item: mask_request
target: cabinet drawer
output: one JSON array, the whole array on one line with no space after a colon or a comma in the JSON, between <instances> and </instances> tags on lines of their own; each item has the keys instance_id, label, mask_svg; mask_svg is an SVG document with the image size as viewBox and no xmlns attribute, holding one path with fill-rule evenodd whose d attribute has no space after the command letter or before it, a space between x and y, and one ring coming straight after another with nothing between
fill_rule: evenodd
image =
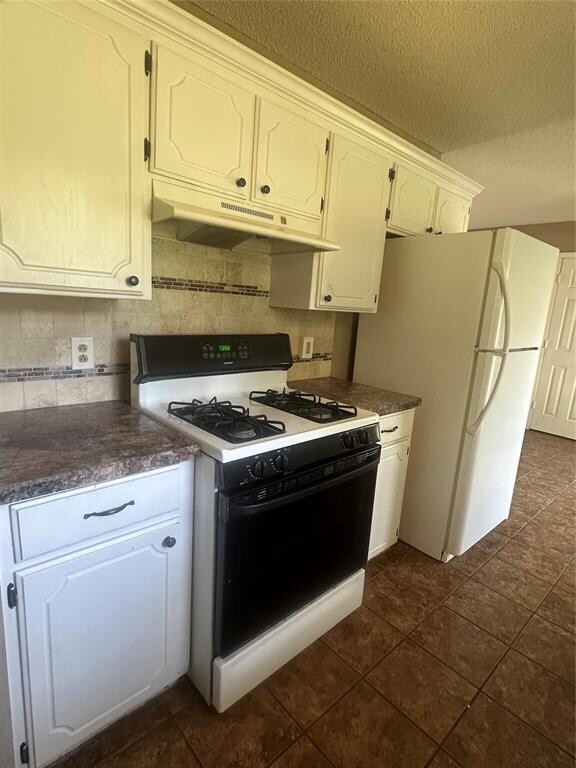
<instances>
[{"instance_id":1,"label":"cabinet drawer","mask_svg":"<svg viewBox=\"0 0 576 768\"><path fill-rule=\"evenodd\" d=\"M409 410L396 413L381 417L379 422L381 436L380 441L383 446L403 439L411 436L414 414L414 410Z\"/></svg>"},{"instance_id":2,"label":"cabinet drawer","mask_svg":"<svg viewBox=\"0 0 576 768\"><path fill-rule=\"evenodd\" d=\"M16 560L22 560L51 552L92 538L115 533L119 530L177 510L180 506L180 487L179 466L160 471L141 475L106 485L96 486L14 505L10 507L13 541Z\"/></svg>"}]
</instances>

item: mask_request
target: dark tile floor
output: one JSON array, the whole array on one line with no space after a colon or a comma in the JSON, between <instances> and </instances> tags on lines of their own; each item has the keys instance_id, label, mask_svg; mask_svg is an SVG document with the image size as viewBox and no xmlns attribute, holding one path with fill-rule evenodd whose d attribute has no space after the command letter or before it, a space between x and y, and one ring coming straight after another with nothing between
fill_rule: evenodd
<instances>
[{"instance_id":1,"label":"dark tile floor","mask_svg":"<svg viewBox=\"0 0 576 768\"><path fill-rule=\"evenodd\" d=\"M425 768L567 768L574 765L575 740L576 444L537 432L526 434L510 518L463 556L443 565L400 543L369 564L364 605L222 716L206 706L186 679L108 729L60 764L61 768Z\"/></svg>"}]
</instances>

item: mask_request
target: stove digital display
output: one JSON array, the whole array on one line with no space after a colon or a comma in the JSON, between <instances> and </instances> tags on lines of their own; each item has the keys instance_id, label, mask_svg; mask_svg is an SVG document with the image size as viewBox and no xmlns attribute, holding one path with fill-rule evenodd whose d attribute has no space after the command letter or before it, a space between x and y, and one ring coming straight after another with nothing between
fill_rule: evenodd
<instances>
[{"instance_id":1,"label":"stove digital display","mask_svg":"<svg viewBox=\"0 0 576 768\"><path fill-rule=\"evenodd\" d=\"M230 352L232 349L232 345L228 344L219 344L218 347L218 351L221 352Z\"/></svg>"}]
</instances>

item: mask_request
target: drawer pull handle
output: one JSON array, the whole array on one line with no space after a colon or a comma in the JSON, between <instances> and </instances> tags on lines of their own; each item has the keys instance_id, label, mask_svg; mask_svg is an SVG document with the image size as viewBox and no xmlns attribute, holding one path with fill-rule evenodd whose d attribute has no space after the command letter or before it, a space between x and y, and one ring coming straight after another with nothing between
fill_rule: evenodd
<instances>
[{"instance_id":1,"label":"drawer pull handle","mask_svg":"<svg viewBox=\"0 0 576 768\"><path fill-rule=\"evenodd\" d=\"M92 517L104 517L113 515L119 513L127 507L136 503L132 500L118 507L107 510L100 512L96 512L82 515L84 520L88 519Z\"/></svg>"},{"instance_id":2,"label":"drawer pull handle","mask_svg":"<svg viewBox=\"0 0 576 768\"><path fill-rule=\"evenodd\" d=\"M381 432L388 433L392 433L398 430L399 428L399 426L397 425L390 429L381 429Z\"/></svg>"}]
</instances>

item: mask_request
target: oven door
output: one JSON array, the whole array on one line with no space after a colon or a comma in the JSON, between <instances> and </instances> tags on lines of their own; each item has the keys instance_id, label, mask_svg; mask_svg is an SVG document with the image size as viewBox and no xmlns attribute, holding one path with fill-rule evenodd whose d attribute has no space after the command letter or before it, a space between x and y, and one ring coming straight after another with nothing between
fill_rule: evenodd
<instances>
[{"instance_id":1,"label":"oven door","mask_svg":"<svg viewBox=\"0 0 576 768\"><path fill-rule=\"evenodd\" d=\"M351 456L322 464L267 487L236 496L219 495L216 588L215 650L217 656L226 656L363 567L366 563L380 446L372 446Z\"/></svg>"}]
</instances>

